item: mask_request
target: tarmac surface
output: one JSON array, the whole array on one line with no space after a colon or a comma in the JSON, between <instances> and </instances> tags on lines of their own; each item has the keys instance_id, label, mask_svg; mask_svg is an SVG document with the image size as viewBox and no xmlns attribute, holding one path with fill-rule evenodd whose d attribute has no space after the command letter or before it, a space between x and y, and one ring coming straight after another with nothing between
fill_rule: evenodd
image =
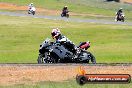
<instances>
[{"instance_id":1,"label":"tarmac surface","mask_svg":"<svg viewBox=\"0 0 132 88\"><path fill-rule=\"evenodd\" d=\"M114 21L109 20L97 19L88 19L74 18L69 17L71 18L67 18L59 16L52 16L38 15L31 15L17 12L1 12L0 10L0 15L16 16L23 17L27 17L40 18L44 19L57 20L61 20L69 22L73 22L84 23L93 23L104 24L108 24L123 25L127 25L131 26L132 24L132 22L119 22L121 21L116 22L113 20Z\"/></svg>"}]
</instances>

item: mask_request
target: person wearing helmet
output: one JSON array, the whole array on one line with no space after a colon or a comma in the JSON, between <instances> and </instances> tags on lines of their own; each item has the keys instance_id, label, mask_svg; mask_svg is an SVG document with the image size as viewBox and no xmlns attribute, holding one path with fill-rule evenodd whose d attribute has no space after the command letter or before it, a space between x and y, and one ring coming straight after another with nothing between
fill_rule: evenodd
<instances>
[{"instance_id":1,"label":"person wearing helmet","mask_svg":"<svg viewBox=\"0 0 132 88\"><path fill-rule=\"evenodd\" d=\"M32 14L35 15L36 8L34 7L33 3L30 3L28 6L28 14Z\"/></svg>"},{"instance_id":2,"label":"person wearing helmet","mask_svg":"<svg viewBox=\"0 0 132 88\"><path fill-rule=\"evenodd\" d=\"M33 3L30 3L28 6L29 11L31 9L32 9L33 6L34 8Z\"/></svg>"},{"instance_id":3,"label":"person wearing helmet","mask_svg":"<svg viewBox=\"0 0 132 88\"><path fill-rule=\"evenodd\" d=\"M61 33L59 29L57 28L56 28L52 30L51 34L53 39L56 39L56 42L62 42L68 41L72 42L70 40L63 35Z\"/></svg>"},{"instance_id":4,"label":"person wearing helmet","mask_svg":"<svg viewBox=\"0 0 132 88\"><path fill-rule=\"evenodd\" d=\"M122 10L124 9L120 8L117 12L116 15L120 15L124 12Z\"/></svg>"},{"instance_id":5,"label":"person wearing helmet","mask_svg":"<svg viewBox=\"0 0 132 88\"><path fill-rule=\"evenodd\" d=\"M66 14L70 11L68 11L68 7L66 6L64 6L62 10L62 14Z\"/></svg>"},{"instance_id":6,"label":"person wearing helmet","mask_svg":"<svg viewBox=\"0 0 132 88\"><path fill-rule=\"evenodd\" d=\"M57 28L56 28L52 30L51 34L53 39L56 39L55 43L60 43L64 45L64 47L65 47L70 51L74 53L77 51L75 50L76 48L75 44L66 37L65 36L61 34L60 30Z\"/></svg>"},{"instance_id":7,"label":"person wearing helmet","mask_svg":"<svg viewBox=\"0 0 132 88\"><path fill-rule=\"evenodd\" d=\"M53 39L54 39L58 40L60 35L61 35L61 33L59 29L57 28L55 29L53 29L51 33Z\"/></svg>"},{"instance_id":8,"label":"person wearing helmet","mask_svg":"<svg viewBox=\"0 0 132 88\"><path fill-rule=\"evenodd\" d=\"M30 3L28 6L28 11L32 11L31 12L36 10L36 9L33 4L34 3Z\"/></svg>"},{"instance_id":9,"label":"person wearing helmet","mask_svg":"<svg viewBox=\"0 0 132 88\"><path fill-rule=\"evenodd\" d=\"M69 10L68 9L68 7L66 6L64 6L62 10L63 11Z\"/></svg>"},{"instance_id":10,"label":"person wearing helmet","mask_svg":"<svg viewBox=\"0 0 132 88\"><path fill-rule=\"evenodd\" d=\"M123 10L121 7L116 13L115 20L116 22L119 17L120 19L123 14L124 16Z\"/></svg>"}]
</instances>

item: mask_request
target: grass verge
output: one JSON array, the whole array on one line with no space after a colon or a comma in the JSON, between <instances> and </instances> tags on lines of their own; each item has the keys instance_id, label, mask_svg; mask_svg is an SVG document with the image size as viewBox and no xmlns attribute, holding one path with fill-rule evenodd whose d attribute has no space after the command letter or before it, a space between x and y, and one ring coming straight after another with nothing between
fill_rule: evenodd
<instances>
[{"instance_id":1,"label":"grass verge","mask_svg":"<svg viewBox=\"0 0 132 88\"><path fill-rule=\"evenodd\" d=\"M36 7L47 8L45 9L60 10L60 12L65 5L67 5L68 6L70 11L78 13L86 14L81 16L84 18L88 18L90 17L97 18L102 18L106 19L106 16L110 17L110 18L115 16L115 12L120 8L122 7L124 10L127 20L132 20L131 15L132 15L131 11L132 8L130 4L121 3L113 2L106 2L103 0L44 0L46 1L42 0L24 0L20 1L16 0L0 0L0 2L3 2L14 3L18 5L24 5L28 6L28 4L32 2Z\"/></svg>"},{"instance_id":2,"label":"grass verge","mask_svg":"<svg viewBox=\"0 0 132 88\"><path fill-rule=\"evenodd\" d=\"M66 88L131 88L132 84L132 83L128 84L86 84L82 86L78 84L77 84L75 80L70 81L72 80L64 82L41 82L33 85L29 85L21 84L12 86L0 87L3 88L63 88L61 87Z\"/></svg>"},{"instance_id":3,"label":"grass verge","mask_svg":"<svg viewBox=\"0 0 132 88\"><path fill-rule=\"evenodd\" d=\"M132 61L132 54L131 56L132 49L131 44L132 46L132 37L131 32L132 34L132 28L131 26L123 25L110 25L86 23L79 23L71 22L57 21L41 19L37 18L23 17L22 17L0 16L1 21L0 24L0 62L3 63L37 63L37 59L39 46L44 39L48 37L51 38L51 35L50 35L52 28L56 28L57 27L61 29L62 33L75 43L77 45L82 41L91 41L91 48L88 50L94 54L97 60L97 63L131 63Z\"/></svg>"}]
</instances>

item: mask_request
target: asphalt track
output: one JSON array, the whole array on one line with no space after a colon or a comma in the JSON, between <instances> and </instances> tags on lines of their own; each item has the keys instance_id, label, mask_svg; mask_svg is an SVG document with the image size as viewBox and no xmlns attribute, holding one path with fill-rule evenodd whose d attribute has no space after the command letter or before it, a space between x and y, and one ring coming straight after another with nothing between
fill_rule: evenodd
<instances>
[{"instance_id":1,"label":"asphalt track","mask_svg":"<svg viewBox=\"0 0 132 88\"><path fill-rule=\"evenodd\" d=\"M18 12L1 12L0 10L0 15L16 16L23 17L27 17L40 18L44 19L57 20L61 20L69 22L76 22L80 23L78 22L85 23L94 23L105 24L109 24L122 25L126 25L131 26L132 24L132 22L116 22L113 20L114 21L109 20L97 19L87 19L73 18L69 17L71 18L63 18L59 16L52 16L38 15L33 15L35 16L31 15L25 14Z\"/></svg>"}]
</instances>

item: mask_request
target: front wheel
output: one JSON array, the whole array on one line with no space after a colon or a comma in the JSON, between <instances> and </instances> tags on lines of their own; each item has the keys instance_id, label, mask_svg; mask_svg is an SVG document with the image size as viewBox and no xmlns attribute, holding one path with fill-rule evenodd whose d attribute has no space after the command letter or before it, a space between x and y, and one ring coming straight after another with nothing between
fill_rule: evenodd
<instances>
[{"instance_id":1,"label":"front wheel","mask_svg":"<svg viewBox=\"0 0 132 88\"><path fill-rule=\"evenodd\" d=\"M61 14L61 17L63 17L63 14Z\"/></svg>"},{"instance_id":2,"label":"front wheel","mask_svg":"<svg viewBox=\"0 0 132 88\"><path fill-rule=\"evenodd\" d=\"M28 10L28 14L31 14L30 10Z\"/></svg>"},{"instance_id":3,"label":"front wheel","mask_svg":"<svg viewBox=\"0 0 132 88\"><path fill-rule=\"evenodd\" d=\"M38 59L37 60L38 64L44 63L44 58L45 60L44 55L40 54L39 54Z\"/></svg>"},{"instance_id":4,"label":"front wheel","mask_svg":"<svg viewBox=\"0 0 132 88\"><path fill-rule=\"evenodd\" d=\"M56 54L51 55L49 52L45 52L44 54L39 54L38 58L37 62L38 60L38 64L45 63L57 63L57 60L54 55Z\"/></svg>"}]
</instances>

